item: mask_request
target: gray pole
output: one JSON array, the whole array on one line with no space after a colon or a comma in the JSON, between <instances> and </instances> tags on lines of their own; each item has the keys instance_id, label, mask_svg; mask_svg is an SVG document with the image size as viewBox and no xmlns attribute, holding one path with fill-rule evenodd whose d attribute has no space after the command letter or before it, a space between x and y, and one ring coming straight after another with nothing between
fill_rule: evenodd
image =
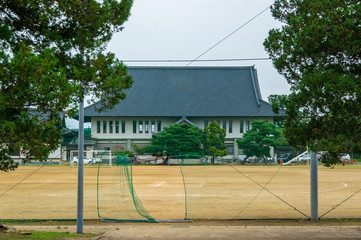
<instances>
[{"instance_id":1,"label":"gray pole","mask_svg":"<svg viewBox=\"0 0 361 240\"><path fill-rule=\"evenodd\" d=\"M310 186L311 214L311 220L313 221L317 221L319 220L318 213L318 162L316 152L311 151L310 166Z\"/></svg>"},{"instance_id":2,"label":"gray pole","mask_svg":"<svg viewBox=\"0 0 361 240\"><path fill-rule=\"evenodd\" d=\"M79 117L78 148L78 183L77 204L77 233L79 234L83 234L83 177L83 170L84 148L84 99L81 99L79 103Z\"/></svg>"}]
</instances>

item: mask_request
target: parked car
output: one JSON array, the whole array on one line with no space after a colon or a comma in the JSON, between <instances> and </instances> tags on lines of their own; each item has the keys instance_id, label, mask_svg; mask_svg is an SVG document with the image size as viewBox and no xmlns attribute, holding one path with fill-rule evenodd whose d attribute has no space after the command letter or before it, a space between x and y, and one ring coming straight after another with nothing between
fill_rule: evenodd
<instances>
[{"instance_id":1,"label":"parked car","mask_svg":"<svg viewBox=\"0 0 361 240\"><path fill-rule=\"evenodd\" d=\"M83 159L83 163L86 164L95 164L96 162L96 160L95 159L91 159L84 157ZM79 161L77 156L75 156L72 161L73 164L77 164Z\"/></svg>"},{"instance_id":2,"label":"parked car","mask_svg":"<svg viewBox=\"0 0 361 240\"><path fill-rule=\"evenodd\" d=\"M310 154L306 154L302 156L299 158L299 160L300 162L305 161L310 161L311 155Z\"/></svg>"},{"instance_id":3,"label":"parked car","mask_svg":"<svg viewBox=\"0 0 361 240\"><path fill-rule=\"evenodd\" d=\"M256 157L249 157L246 162L249 163L255 163L257 159Z\"/></svg>"},{"instance_id":4,"label":"parked car","mask_svg":"<svg viewBox=\"0 0 361 240\"><path fill-rule=\"evenodd\" d=\"M342 154L340 158L340 159L342 163L342 164L349 163L351 162L351 158L349 154Z\"/></svg>"}]
</instances>

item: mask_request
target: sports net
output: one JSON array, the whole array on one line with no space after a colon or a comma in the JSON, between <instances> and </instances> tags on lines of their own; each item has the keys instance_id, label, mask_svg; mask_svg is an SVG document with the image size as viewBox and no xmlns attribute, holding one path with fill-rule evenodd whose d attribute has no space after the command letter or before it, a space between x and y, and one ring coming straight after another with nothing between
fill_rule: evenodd
<instances>
[{"instance_id":1,"label":"sports net","mask_svg":"<svg viewBox=\"0 0 361 240\"><path fill-rule=\"evenodd\" d=\"M310 212L310 170L308 165L238 165L234 164L218 165L193 164L186 165L186 158L183 165L172 164L168 165L142 164L134 165L130 158L120 161L112 156L113 164L100 163L100 167L92 164L85 164L84 169L84 219L109 219L133 221L155 221L173 219L271 219L306 219ZM0 173L0 219L76 219L77 207L77 165L62 165L21 166L14 172ZM320 165L318 174L319 184L319 217L324 218L361 218L361 206L359 202L361 195L360 173L361 164L356 163L337 166L332 169Z\"/></svg>"},{"instance_id":2,"label":"sports net","mask_svg":"<svg viewBox=\"0 0 361 240\"><path fill-rule=\"evenodd\" d=\"M116 184L106 184L101 177L105 174L99 163L97 186L97 209L99 218L110 220L132 220L156 222L144 207L135 190L133 183L133 174L132 161L127 158L125 154L120 154L115 158L117 167L113 170L113 182Z\"/></svg>"},{"instance_id":3,"label":"sports net","mask_svg":"<svg viewBox=\"0 0 361 240\"><path fill-rule=\"evenodd\" d=\"M285 196L283 187L279 187L279 181L284 181L284 174L279 172L282 166L271 166L263 172L257 167L244 169L239 165L207 165L201 161L202 156L193 157L185 155L170 156L170 160L161 165L147 165L133 166L134 160L124 155L118 155L116 163L111 167L99 165L98 173L97 200L99 217L106 220L131 221L146 221L153 222L165 220L212 219L283 218L308 218L309 206L305 208L303 203L307 201L308 195L299 197ZM294 186L303 185L304 178L289 179ZM296 205L302 206L299 210Z\"/></svg>"}]
</instances>

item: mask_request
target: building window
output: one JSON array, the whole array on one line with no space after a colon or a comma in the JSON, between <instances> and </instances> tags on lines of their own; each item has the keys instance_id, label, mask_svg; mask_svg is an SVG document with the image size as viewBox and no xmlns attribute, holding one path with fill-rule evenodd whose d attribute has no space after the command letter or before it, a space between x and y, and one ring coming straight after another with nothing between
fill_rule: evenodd
<instances>
[{"instance_id":1,"label":"building window","mask_svg":"<svg viewBox=\"0 0 361 240\"><path fill-rule=\"evenodd\" d=\"M149 121L145 121L145 133L149 133Z\"/></svg>"},{"instance_id":2,"label":"building window","mask_svg":"<svg viewBox=\"0 0 361 240\"><path fill-rule=\"evenodd\" d=\"M113 133L113 121L109 121L109 133Z\"/></svg>"},{"instance_id":3,"label":"building window","mask_svg":"<svg viewBox=\"0 0 361 240\"><path fill-rule=\"evenodd\" d=\"M101 121L97 121L97 133L100 133L101 131Z\"/></svg>"},{"instance_id":4,"label":"building window","mask_svg":"<svg viewBox=\"0 0 361 240\"><path fill-rule=\"evenodd\" d=\"M244 121L240 121L240 133L243 133L244 131Z\"/></svg>"},{"instance_id":5,"label":"building window","mask_svg":"<svg viewBox=\"0 0 361 240\"><path fill-rule=\"evenodd\" d=\"M220 127L221 123L220 120L218 120L218 124Z\"/></svg>"},{"instance_id":6,"label":"building window","mask_svg":"<svg viewBox=\"0 0 361 240\"><path fill-rule=\"evenodd\" d=\"M106 133L107 131L107 121L103 121L103 133Z\"/></svg>"},{"instance_id":7,"label":"building window","mask_svg":"<svg viewBox=\"0 0 361 240\"><path fill-rule=\"evenodd\" d=\"M126 126L125 125L126 121L125 123L125 120L122 120L122 133L125 133L126 130L125 129Z\"/></svg>"},{"instance_id":8,"label":"building window","mask_svg":"<svg viewBox=\"0 0 361 240\"><path fill-rule=\"evenodd\" d=\"M158 121L157 124L157 131L160 132L161 130L161 121Z\"/></svg>"},{"instance_id":9,"label":"building window","mask_svg":"<svg viewBox=\"0 0 361 240\"><path fill-rule=\"evenodd\" d=\"M227 154L229 155L233 155L234 153L234 148L232 143L226 143L225 146L227 150Z\"/></svg>"},{"instance_id":10,"label":"building window","mask_svg":"<svg viewBox=\"0 0 361 240\"><path fill-rule=\"evenodd\" d=\"M232 133L232 121L230 119L229 124L229 133Z\"/></svg>"},{"instance_id":11,"label":"building window","mask_svg":"<svg viewBox=\"0 0 361 240\"><path fill-rule=\"evenodd\" d=\"M246 121L246 132L250 130L250 121Z\"/></svg>"},{"instance_id":12,"label":"building window","mask_svg":"<svg viewBox=\"0 0 361 240\"><path fill-rule=\"evenodd\" d=\"M119 133L119 121L115 121L115 133Z\"/></svg>"},{"instance_id":13,"label":"building window","mask_svg":"<svg viewBox=\"0 0 361 240\"><path fill-rule=\"evenodd\" d=\"M143 131L143 122L141 121L139 121L139 133L142 133Z\"/></svg>"},{"instance_id":14,"label":"building window","mask_svg":"<svg viewBox=\"0 0 361 240\"><path fill-rule=\"evenodd\" d=\"M155 133L155 121L151 121L151 133Z\"/></svg>"},{"instance_id":15,"label":"building window","mask_svg":"<svg viewBox=\"0 0 361 240\"><path fill-rule=\"evenodd\" d=\"M204 120L204 127L205 129L208 125L208 121L206 120Z\"/></svg>"},{"instance_id":16,"label":"building window","mask_svg":"<svg viewBox=\"0 0 361 240\"><path fill-rule=\"evenodd\" d=\"M133 133L136 133L137 130L137 126L136 121L133 121Z\"/></svg>"},{"instance_id":17,"label":"building window","mask_svg":"<svg viewBox=\"0 0 361 240\"><path fill-rule=\"evenodd\" d=\"M222 125L223 125L223 129L227 130L226 129L226 122L227 121L223 120Z\"/></svg>"}]
</instances>

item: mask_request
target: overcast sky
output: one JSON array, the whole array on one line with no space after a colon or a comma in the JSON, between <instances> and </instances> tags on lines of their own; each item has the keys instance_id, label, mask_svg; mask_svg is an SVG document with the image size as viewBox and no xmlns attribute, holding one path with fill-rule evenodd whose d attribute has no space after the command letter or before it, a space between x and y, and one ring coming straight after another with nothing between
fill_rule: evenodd
<instances>
[{"instance_id":1,"label":"overcast sky","mask_svg":"<svg viewBox=\"0 0 361 240\"><path fill-rule=\"evenodd\" d=\"M131 15L126 23L122 32L115 34L108 46L108 50L115 53L117 58L122 60L141 59L194 59L272 4L273 0L135 0L132 8ZM282 25L272 17L269 9L199 59L259 58L268 56L263 46L264 39L267 37L269 29L278 28ZM289 94L289 86L284 78L274 69L271 60L261 61L221 62L214 62L210 63L200 62L194 63L190 66L204 65L223 66L248 66L255 65L258 73L262 95L265 101L270 94ZM178 65L183 66L187 63L125 63L129 66L142 65Z\"/></svg>"},{"instance_id":2,"label":"overcast sky","mask_svg":"<svg viewBox=\"0 0 361 240\"><path fill-rule=\"evenodd\" d=\"M119 60L154 60L194 59L241 26L272 4L273 0L135 0L128 20L124 25L124 31L115 34L108 46L107 51L114 52ZM263 46L264 39L267 37L269 29L278 28L282 25L272 17L269 9L267 10L199 59L263 58L268 56ZM287 82L273 67L271 60L261 61L219 62L194 62L190 66L255 66L257 70L262 96L265 101L270 94L288 94L290 88ZM159 66L184 66L188 63L124 63L129 66L144 66L148 65Z\"/></svg>"}]
</instances>

